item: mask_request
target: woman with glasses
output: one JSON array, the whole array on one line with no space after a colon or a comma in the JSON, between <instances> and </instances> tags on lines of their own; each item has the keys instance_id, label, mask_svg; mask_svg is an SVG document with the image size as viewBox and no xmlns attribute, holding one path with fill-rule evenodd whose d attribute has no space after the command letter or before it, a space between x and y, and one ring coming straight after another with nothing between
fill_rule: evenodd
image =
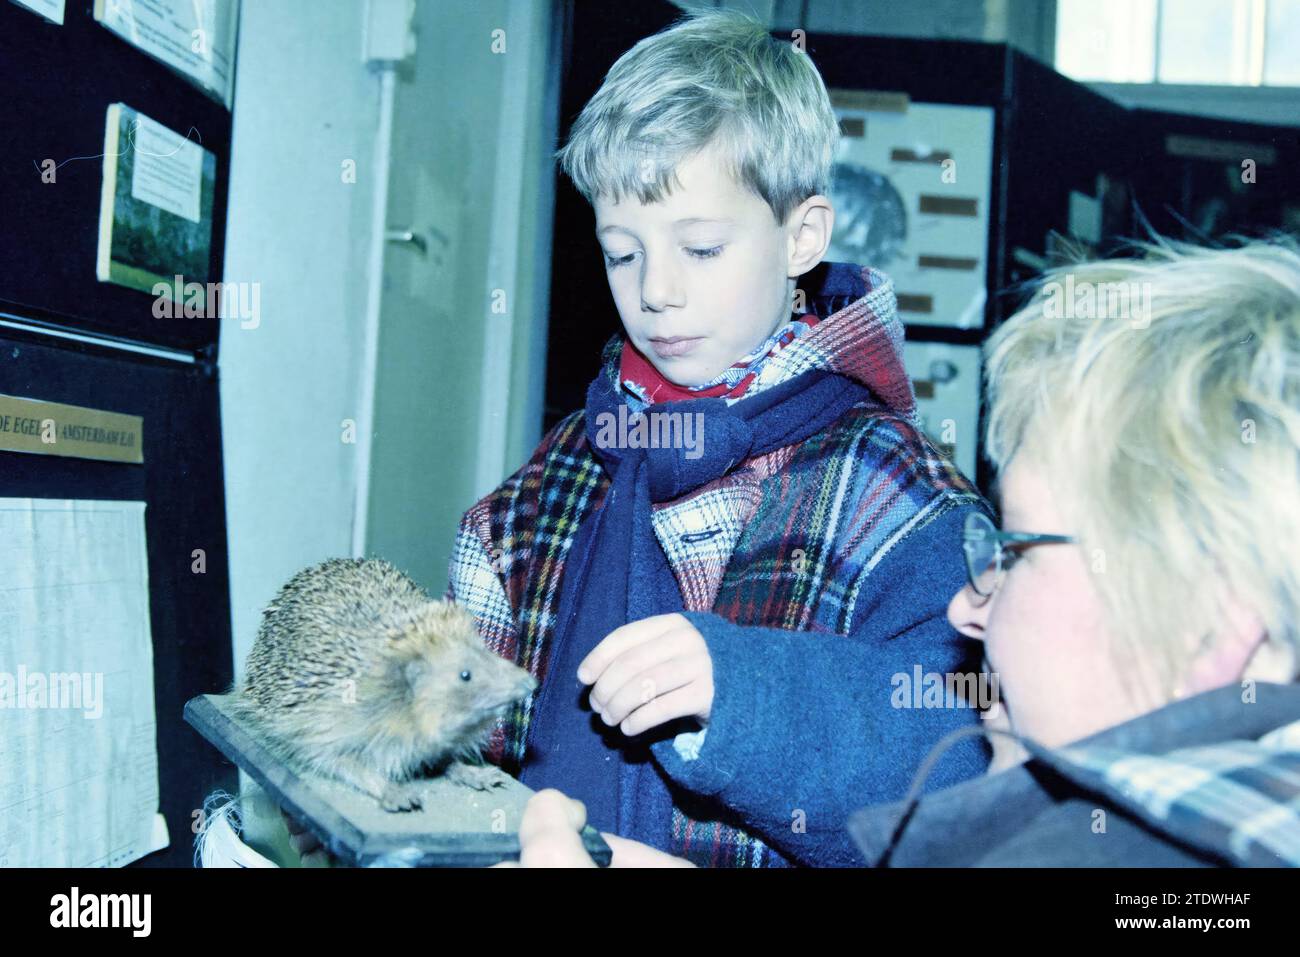
<instances>
[{"instance_id":1,"label":"woman with glasses","mask_svg":"<svg viewBox=\"0 0 1300 957\"><path fill-rule=\"evenodd\" d=\"M1049 273L1031 302L1000 327L986 344L988 454L998 470L1001 529L979 514L968 518L962 542L969 582L950 602L949 619L958 631L981 642L1001 698L983 729L999 745L991 774L897 804L863 809L848 824L869 865L1103 866L1300 865L1300 401L1300 257L1294 244L1280 241L1213 250L1171 243L1146 248L1147 256L1067 266ZM523 830L524 863L589 863L576 838L582 807L552 790L533 798ZM938 745L917 773L914 796L944 758L951 741Z\"/></svg>"},{"instance_id":2,"label":"woman with glasses","mask_svg":"<svg viewBox=\"0 0 1300 957\"><path fill-rule=\"evenodd\" d=\"M998 470L1001 531L980 516L969 518L963 539L969 582L950 602L949 621L965 635L982 641L1005 708L993 710L993 741L1017 744L1027 764L913 802L907 827L899 827L899 807L859 811L851 828L869 862L899 865L1300 865L1300 515L1300 257L1293 243L1279 242L1211 250L1175 244L1149 247L1147 257L1067 266L1049 275L1032 301L996 331L986 346L988 455ZM1068 277L1073 291L1091 290L1093 309L1059 308ZM1106 315L1119 290L1142 309ZM942 848L926 845L936 832L952 835ZM994 771L1010 762L995 753Z\"/></svg>"}]
</instances>

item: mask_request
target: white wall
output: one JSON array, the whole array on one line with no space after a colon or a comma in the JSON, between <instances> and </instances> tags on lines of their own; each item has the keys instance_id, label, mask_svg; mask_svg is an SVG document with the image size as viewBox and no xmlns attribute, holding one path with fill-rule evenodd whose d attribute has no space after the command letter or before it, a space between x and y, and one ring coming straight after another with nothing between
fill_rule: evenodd
<instances>
[{"instance_id":1,"label":"white wall","mask_svg":"<svg viewBox=\"0 0 1300 957\"><path fill-rule=\"evenodd\" d=\"M549 278L556 84L550 4L533 0L492 0L471 4L419 0L414 21L417 55L398 70L389 153L381 142L381 78L362 62L366 0L306 4L293 0L262 0L243 4L237 67L225 279L260 284L261 319L256 329L225 325L219 353L235 656L239 673L266 603L294 572L325 557L375 553L391 559L435 594L442 594L457 519L474 500L519 466L540 436ZM372 240L386 225L414 228L428 240L430 255ZM380 263L377 349L367 355L368 291ZM386 216L374 217L377 165L388 174ZM492 32L507 30L508 55L491 54ZM508 315L490 313L494 289L508 294ZM357 442L344 441L343 421L357 422ZM367 393L373 378L373 426L367 429ZM346 161L355 162L355 183L341 175ZM501 395L497 412L480 410Z\"/></svg>"},{"instance_id":2,"label":"white wall","mask_svg":"<svg viewBox=\"0 0 1300 957\"><path fill-rule=\"evenodd\" d=\"M261 324L249 329L223 324L219 363L235 659L240 672L264 606L290 575L313 560L350 554L356 446L340 441L340 421L357 415L372 201L367 169L377 127L379 82L360 63L363 0L333 0L328 4L304 4L288 0L262 0L242 5L236 84L224 280L260 283ZM341 162L360 159L357 184L342 183Z\"/></svg>"},{"instance_id":3,"label":"white wall","mask_svg":"<svg viewBox=\"0 0 1300 957\"><path fill-rule=\"evenodd\" d=\"M266 605L293 572L326 558L372 553L392 559L435 595L442 595L457 519L476 497L518 466L540 437L550 255L557 41L547 0L419 0L415 18L417 53L394 80L391 135L384 135L382 77L362 61L367 0L258 0L243 3L237 63L224 280L259 283L260 321L255 329L223 324L219 361L234 654L239 677ZM245 836L276 859L289 861L277 819L254 814ZM442 264L380 239L386 226L416 228L445 255ZM496 28L508 29L509 58L485 54ZM509 294L509 314L489 315L491 292L499 287ZM493 420L483 411L485 399L506 395ZM357 442L344 441L343 421L356 421ZM355 183L342 176L346 160L355 162ZM430 235L435 227L450 241L445 250Z\"/></svg>"},{"instance_id":4,"label":"white wall","mask_svg":"<svg viewBox=\"0 0 1300 957\"><path fill-rule=\"evenodd\" d=\"M363 0L333 0L330 5L261 0L242 4L237 64L224 280L259 283L261 316L255 329L223 324L219 366L235 670L241 676L264 606L294 572L313 561L351 554L357 447L340 441L340 421L356 416L361 384L372 194L365 171L352 186L341 183L341 161L368 158L374 151L378 117L378 79L364 70L360 61ZM251 844L283 863L292 863L277 817L249 814L244 834Z\"/></svg>"},{"instance_id":5,"label":"white wall","mask_svg":"<svg viewBox=\"0 0 1300 957\"><path fill-rule=\"evenodd\" d=\"M444 592L455 530L464 511L521 465L540 439L550 269L556 102L548 4L534 0L483 0L474 4L420 3L416 15L418 50L412 70L396 85L388 222L427 238L427 255L407 245L387 244L375 398L376 421L362 552L390 559L436 596Z\"/></svg>"}]
</instances>

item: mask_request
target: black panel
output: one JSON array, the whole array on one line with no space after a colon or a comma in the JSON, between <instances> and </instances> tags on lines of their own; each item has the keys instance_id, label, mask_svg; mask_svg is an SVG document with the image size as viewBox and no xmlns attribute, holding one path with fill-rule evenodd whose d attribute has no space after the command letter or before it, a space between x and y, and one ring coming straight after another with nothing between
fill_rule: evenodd
<instances>
[{"instance_id":1,"label":"black panel","mask_svg":"<svg viewBox=\"0 0 1300 957\"><path fill-rule=\"evenodd\" d=\"M1005 77L1008 49L1005 45L965 41L856 36L810 33L807 39L807 49L828 87L905 92L915 101L964 105L998 105L1005 97Z\"/></svg>"},{"instance_id":2,"label":"black panel","mask_svg":"<svg viewBox=\"0 0 1300 957\"><path fill-rule=\"evenodd\" d=\"M122 101L181 135L187 135L217 157L211 270L211 281L219 280L223 256L231 117L223 105L93 20L91 0L69 0L63 27L10 3L0 3L0 127L6 133L0 140L0 310L39 317L67 327L214 354L219 319L154 319L151 294L97 281L95 273L106 113L109 104ZM43 184L39 164L49 157L58 165L56 183Z\"/></svg>"},{"instance_id":3,"label":"black panel","mask_svg":"<svg viewBox=\"0 0 1300 957\"><path fill-rule=\"evenodd\" d=\"M161 359L137 358L88 346L58 347L43 337L24 337L0 329L0 389L2 393L142 416L144 465L136 465L0 451L0 496L145 500L161 808L168 824L172 845L137 862L137 866L190 866L193 853L193 813L217 786L232 791L238 786L235 771L182 720L183 704L193 696L229 686L233 673L219 408L216 378L200 367ZM206 552L206 574L191 572L194 549Z\"/></svg>"},{"instance_id":4,"label":"black panel","mask_svg":"<svg viewBox=\"0 0 1300 957\"><path fill-rule=\"evenodd\" d=\"M1120 187L1108 196L1118 205L1103 216L1103 236L1097 252L1104 254L1113 248L1117 237L1130 235L1132 220L1127 187L1138 159L1133 140L1129 110L1029 57L1014 51L1009 61L1010 72L1006 147L998 154L1006 173L1006 201L995 239L1003 267L990 290L997 293L991 318L995 322L1007 317L1020 303L1011 286L1037 276L1037 270L1016 262L1011 254L1018 246L1040 256L1048 251L1048 232L1067 234L1069 219L1069 195L1072 190L1091 196L1097 193L1097 174L1104 174Z\"/></svg>"},{"instance_id":5,"label":"black panel","mask_svg":"<svg viewBox=\"0 0 1300 957\"><path fill-rule=\"evenodd\" d=\"M623 327L611 297L600 250L595 238L593 210L557 165L555 210L544 419L544 430L584 403L587 385L598 371L602 345ZM559 143L563 143L581 110L599 88L612 64L638 41L657 32L684 14L681 9L665 0L612 4L599 0L571 0L562 5L563 48L561 70Z\"/></svg>"},{"instance_id":6,"label":"black panel","mask_svg":"<svg viewBox=\"0 0 1300 957\"><path fill-rule=\"evenodd\" d=\"M1200 242L1218 241L1235 232L1256 237L1277 229L1300 233L1300 183L1293 174L1300 160L1300 126L1285 127L1143 110L1133 113L1133 149L1143 160L1134 169L1134 190L1142 214L1160 234ZM1169 136L1189 137L1224 144L1224 155L1217 158L1174 155L1165 148ZM1242 160L1255 160L1254 182L1243 182ZM1265 154L1252 146L1265 146L1274 153L1269 163Z\"/></svg>"}]
</instances>

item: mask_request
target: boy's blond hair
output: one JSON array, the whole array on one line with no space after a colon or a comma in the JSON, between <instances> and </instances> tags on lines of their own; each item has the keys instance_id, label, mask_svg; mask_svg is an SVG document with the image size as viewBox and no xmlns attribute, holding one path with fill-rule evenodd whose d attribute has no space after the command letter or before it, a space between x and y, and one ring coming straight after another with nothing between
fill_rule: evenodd
<instances>
[{"instance_id":1,"label":"boy's blond hair","mask_svg":"<svg viewBox=\"0 0 1300 957\"><path fill-rule=\"evenodd\" d=\"M1208 639L1225 621L1224 591L1260 615L1271 638L1295 643L1300 632L1300 250L1289 238L1210 249L1177 242L1139 243L1146 257L1066 265L1048 272L1031 301L998 329L986 344L988 455L1000 469L1022 448L1044 472L1072 532L1080 537L1116 636L1154 650L1171 690L1194 648L1177 645L1179 639ZM1115 315L1114 305L1127 303L1127 314Z\"/></svg>"},{"instance_id":2,"label":"boy's blond hair","mask_svg":"<svg viewBox=\"0 0 1300 957\"><path fill-rule=\"evenodd\" d=\"M617 61L574 124L567 144L556 155L564 171L589 203L604 195L618 203L624 194L637 195L644 204L661 200L679 163L716 141L734 180L766 201L780 225L806 197L829 192L834 149L841 133L824 84L810 58L793 44L772 38L761 21L740 12L721 10L685 16L668 28L637 43Z\"/></svg>"}]
</instances>

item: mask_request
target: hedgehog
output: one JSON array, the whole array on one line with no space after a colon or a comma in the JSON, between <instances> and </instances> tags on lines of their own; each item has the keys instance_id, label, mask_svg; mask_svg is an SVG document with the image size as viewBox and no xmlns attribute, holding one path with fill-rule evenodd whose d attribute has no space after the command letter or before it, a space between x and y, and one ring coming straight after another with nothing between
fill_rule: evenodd
<instances>
[{"instance_id":1,"label":"hedgehog","mask_svg":"<svg viewBox=\"0 0 1300 957\"><path fill-rule=\"evenodd\" d=\"M233 712L262 728L275 757L300 770L338 780L376 798L388 812L418 809L429 776L439 775L480 791L506 784L510 778L498 768L482 763L482 750L495 722L537 687L530 673L492 652L480 638L471 614L452 602L432 599L418 584L384 559L334 559L296 572L266 608L241 681L231 688Z\"/></svg>"}]
</instances>

